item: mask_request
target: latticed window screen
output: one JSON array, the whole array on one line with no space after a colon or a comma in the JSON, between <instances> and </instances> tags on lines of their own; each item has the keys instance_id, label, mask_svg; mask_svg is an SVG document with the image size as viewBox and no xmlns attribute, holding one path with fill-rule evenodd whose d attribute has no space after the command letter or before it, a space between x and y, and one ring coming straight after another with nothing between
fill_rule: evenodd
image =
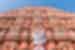
<instances>
[{"instance_id":1,"label":"latticed window screen","mask_svg":"<svg viewBox=\"0 0 75 50\"><path fill-rule=\"evenodd\" d=\"M74 24L74 18L64 17L57 15L58 14L54 15L52 14L53 12L51 11L50 13L50 9L48 8L38 8L34 9L30 8L26 9L28 8L25 8L21 10L16 10L5 13L3 14L5 15L1 15L0 18L0 50L51 50L49 49L59 50L60 47L59 46L65 45L63 44L67 42L69 44L64 44L68 47L66 48L70 48L72 47L74 50L75 48L75 47L73 47L71 46L74 46L75 42L73 42L75 39L75 32L73 31L71 31L75 29ZM67 47L63 47L63 49L65 48Z\"/></svg>"}]
</instances>

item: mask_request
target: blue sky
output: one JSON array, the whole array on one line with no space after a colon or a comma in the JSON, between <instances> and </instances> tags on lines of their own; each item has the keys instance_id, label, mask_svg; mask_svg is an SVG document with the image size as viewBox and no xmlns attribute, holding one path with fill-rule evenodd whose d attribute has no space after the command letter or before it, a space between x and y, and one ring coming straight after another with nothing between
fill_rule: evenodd
<instances>
[{"instance_id":1,"label":"blue sky","mask_svg":"<svg viewBox=\"0 0 75 50\"><path fill-rule=\"evenodd\" d=\"M30 6L28 5L33 6L46 6L51 7L49 6L54 7L65 11L74 12L75 12L75 0L0 0L0 12L4 12L9 10L19 8L17 7L21 7Z\"/></svg>"}]
</instances>

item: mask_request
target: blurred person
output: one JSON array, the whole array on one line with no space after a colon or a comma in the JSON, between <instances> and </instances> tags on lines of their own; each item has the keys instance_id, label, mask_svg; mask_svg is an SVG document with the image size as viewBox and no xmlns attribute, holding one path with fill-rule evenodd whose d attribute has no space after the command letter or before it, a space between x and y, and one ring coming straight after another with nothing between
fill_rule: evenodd
<instances>
[{"instance_id":1,"label":"blurred person","mask_svg":"<svg viewBox=\"0 0 75 50\"><path fill-rule=\"evenodd\" d=\"M33 28L32 32L32 36L34 45L34 49L32 50L45 50L44 46L46 42L46 40L45 29L39 24L38 24Z\"/></svg>"},{"instance_id":2,"label":"blurred person","mask_svg":"<svg viewBox=\"0 0 75 50\"><path fill-rule=\"evenodd\" d=\"M70 41L60 41L57 46L57 49L60 50L73 50L73 48Z\"/></svg>"},{"instance_id":3,"label":"blurred person","mask_svg":"<svg viewBox=\"0 0 75 50\"><path fill-rule=\"evenodd\" d=\"M0 42L0 50L2 50L3 42Z\"/></svg>"},{"instance_id":4,"label":"blurred person","mask_svg":"<svg viewBox=\"0 0 75 50\"><path fill-rule=\"evenodd\" d=\"M28 45L26 41L21 41L20 44L19 44L17 49L20 50L28 50Z\"/></svg>"},{"instance_id":5,"label":"blurred person","mask_svg":"<svg viewBox=\"0 0 75 50\"><path fill-rule=\"evenodd\" d=\"M16 41L11 41L10 44L10 50L17 50L17 45Z\"/></svg>"},{"instance_id":6,"label":"blurred person","mask_svg":"<svg viewBox=\"0 0 75 50\"><path fill-rule=\"evenodd\" d=\"M75 42L73 42L72 45L74 50L75 50Z\"/></svg>"},{"instance_id":7,"label":"blurred person","mask_svg":"<svg viewBox=\"0 0 75 50\"><path fill-rule=\"evenodd\" d=\"M69 41L67 41L66 44L68 46L68 50L74 50L71 40Z\"/></svg>"},{"instance_id":8,"label":"blurred person","mask_svg":"<svg viewBox=\"0 0 75 50\"><path fill-rule=\"evenodd\" d=\"M67 46L65 41L59 41L57 45L57 50L69 50L68 46Z\"/></svg>"},{"instance_id":9,"label":"blurred person","mask_svg":"<svg viewBox=\"0 0 75 50\"><path fill-rule=\"evenodd\" d=\"M46 50L56 50L56 45L55 41L48 41L46 45Z\"/></svg>"},{"instance_id":10,"label":"blurred person","mask_svg":"<svg viewBox=\"0 0 75 50\"><path fill-rule=\"evenodd\" d=\"M39 25L35 26L32 30L32 36L34 44L34 45L43 44L46 42L46 36L45 31L42 26Z\"/></svg>"},{"instance_id":11,"label":"blurred person","mask_svg":"<svg viewBox=\"0 0 75 50\"><path fill-rule=\"evenodd\" d=\"M29 50L34 50L34 45L33 41L30 41L29 45L28 49L29 47Z\"/></svg>"}]
</instances>

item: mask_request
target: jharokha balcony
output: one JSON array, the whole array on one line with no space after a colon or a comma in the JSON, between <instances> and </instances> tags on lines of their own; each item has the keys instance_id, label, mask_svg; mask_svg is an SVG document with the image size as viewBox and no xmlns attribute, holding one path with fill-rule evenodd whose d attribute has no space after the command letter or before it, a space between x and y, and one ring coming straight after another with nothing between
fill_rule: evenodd
<instances>
[{"instance_id":1,"label":"jharokha balcony","mask_svg":"<svg viewBox=\"0 0 75 50\"><path fill-rule=\"evenodd\" d=\"M74 13L66 12L62 11L64 10L60 10L55 8L47 7L49 8L45 7L25 7L23 8L16 9L14 10L10 10L6 12L2 13L0 13L0 50L29 50L27 49L32 50L34 50L34 48L36 49L37 48L43 48L43 49L45 48L47 50L51 50L52 48L56 50L60 50L59 49L62 47L64 49L66 47L63 47L62 46L65 44L67 47L68 45L69 50L70 48L73 49L75 49L75 15ZM43 47L44 46L39 44L45 44L45 46ZM36 39L38 38L39 40ZM35 47L33 46L37 46ZM73 46L72 48L71 47L72 46ZM7 46L9 47L6 47Z\"/></svg>"}]
</instances>

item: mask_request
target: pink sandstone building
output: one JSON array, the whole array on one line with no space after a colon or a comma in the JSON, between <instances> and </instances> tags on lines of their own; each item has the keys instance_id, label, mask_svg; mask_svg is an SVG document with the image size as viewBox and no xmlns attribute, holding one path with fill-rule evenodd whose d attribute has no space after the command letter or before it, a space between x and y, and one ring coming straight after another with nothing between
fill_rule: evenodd
<instances>
[{"instance_id":1,"label":"pink sandstone building","mask_svg":"<svg viewBox=\"0 0 75 50\"><path fill-rule=\"evenodd\" d=\"M50 8L42 7L25 7L23 8L16 9L14 10L10 10L6 12L2 13L0 13L0 49L3 50L54 50L52 49L57 50L75 50L75 14L73 13L66 12L59 10L58 9L49 7Z\"/></svg>"}]
</instances>

